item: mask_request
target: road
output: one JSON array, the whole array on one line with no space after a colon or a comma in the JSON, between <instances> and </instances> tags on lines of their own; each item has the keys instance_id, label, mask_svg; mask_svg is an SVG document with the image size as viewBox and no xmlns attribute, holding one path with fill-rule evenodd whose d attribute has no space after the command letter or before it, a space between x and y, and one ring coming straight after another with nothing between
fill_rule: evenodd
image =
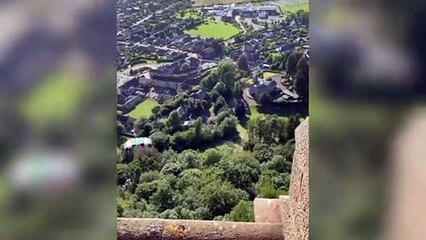
<instances>
[{"instance_id":1,"label":"road","mask_svg":"<svg viewBox=\"0 0 426 240\"><path fill-rule=\"evenodd\" d=\"M287 87L282 84L281 79L281 75L277 75L276 77L270 77L277 83L277 87L281 89L283 93L287 95L296 99L300 98L299 97L297 93L290 91Z\"/></svg>"},{"instance_id":2,"label":"road","mask_svg":"<svg viewBox=\"0 0 426 240\"><path fill-rule=\"evenodd\" d=\"M236 16L235 19L236 21L240 26L243 31L244 35L247 31L243 25L241 19L241 17L240 16Z\"/></svg>"},{"instance_id":3,"label":"road","mask_svg":"<svg viewBox=\"0 0 426 240\"><path fill-rule=\"evenodd\" d=\"M143 44L139 42L140 43L137 43L138 46L147 47L152 47L158 50L175 51L173 52L185 53L189 55L187 56L193 57L197 57L197 54L193 52L185 51L180 49L172 48L165 46L156 46L147 44Z\"/></svg>"}]
</instances>

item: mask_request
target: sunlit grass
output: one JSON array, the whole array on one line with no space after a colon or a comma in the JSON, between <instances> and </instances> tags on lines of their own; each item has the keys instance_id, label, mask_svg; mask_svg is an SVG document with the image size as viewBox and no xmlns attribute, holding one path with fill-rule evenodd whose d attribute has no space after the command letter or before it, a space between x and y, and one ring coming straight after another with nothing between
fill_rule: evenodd
<instances>
[{"instance_id":1,"label":"sunlit grass","mask_svg":"<svg viewBox=\"0 0 426 240\"><path fill-rule=\"evenodd\" d=\"M266 71L263 73L264 79L269 79L267 78L273 77L281 74L273 72Z\"/></svg>"},{"instance_id":2,"label":"sunlit grass","mask_svg":"<svg viewBox=\"0 0 426 240\"><path fill-rule=\"evenodd\" d=\"M158 102L154 100L150 99L147 99L136 107L133 111L128 114L131 117L135 119L138 119L142 117L148 118L150 117L152 113L152 109L157 106L158 106Z\"/></svg>"},{"instance_id":3,"label":"sunlit grass","mask_svg":"<svg viewBox=\"0 0 426 240\"><path fill-rule=\"evenodd\" d=\"M227 40L238 34L241 30L231 24L223 22L224 21L215 21L209 20L208 22L201 25L194 29L188 30L184 32L188 33L186 34L199 36L207 38L211 38Z\"/></svg>"},{"instance_id":4,"label":"sunlit grass","mask_svg":"<svg viewBox=\"0 0 426 240\"><path fill-rule=\"evenodd\" d=\"M58 122L66 121L75 117L79 108L82 107L82 101L88 87L84 83L78 76L67 73L57 73L42 82L31 91L27 95L20 104L20 109L25 118L34 123L45 125L53 122L57 123Z\"/></svg>"}]
</instances>

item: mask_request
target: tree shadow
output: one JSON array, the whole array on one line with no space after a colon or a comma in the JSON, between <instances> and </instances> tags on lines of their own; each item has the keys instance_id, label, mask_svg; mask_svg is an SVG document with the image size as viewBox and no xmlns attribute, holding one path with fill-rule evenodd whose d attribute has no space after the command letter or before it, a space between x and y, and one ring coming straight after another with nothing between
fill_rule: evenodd
<instances>
[{"instance_id":1,"label":"tree shadow","mask_svg":"<svg viewBox=\"0 0 426 240\"><path fill-rule=\"evenodd\" d=\"M259 106L258 109L260 113L267 114L274 114L279 116L286 117L292 116L298 113L303 117L305 117L309 115L308 101L304 101L300 102L296 102L292 103L293 102L283 103L276 103L265 105Z\"/></svg>"}]
</instances>

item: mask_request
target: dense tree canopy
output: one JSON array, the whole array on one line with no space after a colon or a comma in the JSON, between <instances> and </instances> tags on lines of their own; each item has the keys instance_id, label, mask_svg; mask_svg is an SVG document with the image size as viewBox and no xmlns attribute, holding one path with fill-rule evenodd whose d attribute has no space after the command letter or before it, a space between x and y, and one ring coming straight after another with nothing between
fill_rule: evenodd
<instances>
[{"instance_id":1,"label":"dense tree canopy","mask_svg":"<svg viewBox=\"0 0 426 240\"><path fill-rule=\"evenodd\" d=\"M309 88L309 68L308 61L305 55L299 59L299 60L297 64L297 69L294 86L295 89L298 94L303 97L308 98Z\"/></svg>"},{"instance_id":2,"label":"dense tree canopy","mask_svg":"<svg viewBox=\"0 0 426 240\"><path fill-rule=\"evenodd\" d=\"M152 141L152 147L128 149L120 149L125 157L119 160L117 166L117 182L118 188L117 215L123 217L134 217L180 219L229 220L236 221L254 221L253 202L254 197L275 198L288 192L294 145L294 131L300 122L300 115L285 117L263 114L256 117L246 118L249 107L243 98L243 88L239 80L241 72L237 68L243 69L246 63L243 55L238 64L224 60L202 80L199 86L163 102L152 110L152 116L137 119L134 128L135 134L139 137L149 137ZM284 55L271 55L278 62L286 62L296 80L295 89L303 96L305 71L308 67L307 59L295 51L286 60ZM272 104L269 94L264 94L258 99L261 105ZM200 99L189 96L201 90L206 93ZM117 132L124 132L124 126L117 123ZM118 142L122 144L127 139L117 137Z\"/></svg>"}]
</instances>

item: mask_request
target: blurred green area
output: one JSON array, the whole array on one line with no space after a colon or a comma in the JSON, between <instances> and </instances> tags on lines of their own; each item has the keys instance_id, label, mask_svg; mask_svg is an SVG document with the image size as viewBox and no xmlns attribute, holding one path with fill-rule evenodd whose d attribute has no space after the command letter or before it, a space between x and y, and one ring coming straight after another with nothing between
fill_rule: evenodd
<instances>
[{"instance_id":1,"label":"blurred green area","mask_svg":"<svg viewBox=\"0 0 426 240\"><path fill-rule=\"evenodd\" d=\"M46 80L42 81L21 100L20 109L24 117L31 120L33 124L42 125L46 125L54 123L69 121L77 114L87 94L87 82L75 73L67 72L58 72L50 75Z\"/></svg>"}]
</instances>

